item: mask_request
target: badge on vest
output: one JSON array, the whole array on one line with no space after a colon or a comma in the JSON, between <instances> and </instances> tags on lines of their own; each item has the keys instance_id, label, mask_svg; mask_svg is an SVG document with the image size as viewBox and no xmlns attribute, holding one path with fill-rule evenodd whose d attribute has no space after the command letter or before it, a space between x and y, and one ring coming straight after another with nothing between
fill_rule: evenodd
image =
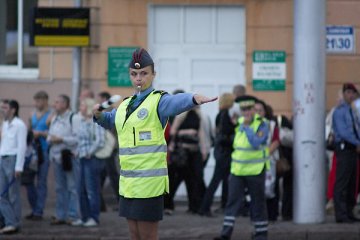
<instances>
[{"instance_id":1,"label":"badge on vest","mask_svg":"<svg viewBox=\"0 0 360 240\"><path fill-rule=\"evenodd\" d=\"M139 110L137 114L137 117L142 120L146 118L148 115L148 110L144 108L143 108Z\"/></svg>"},{"instance_id":2,"label":"badge on vest","mask_svg":"<svg viewBox=\"0 0 360 240\"><path fill-rule=\"evenodd\" d=\"M143 132L139 132L139 140L142 141L147 140L151 140L151 131L145 131Z\"/></svg>"}]
</instances>

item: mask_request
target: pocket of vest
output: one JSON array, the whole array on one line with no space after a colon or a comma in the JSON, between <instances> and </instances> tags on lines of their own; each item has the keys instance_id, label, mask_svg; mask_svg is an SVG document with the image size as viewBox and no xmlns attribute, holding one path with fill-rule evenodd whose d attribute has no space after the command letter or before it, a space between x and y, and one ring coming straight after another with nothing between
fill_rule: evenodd
<instances>
[{"instance_id":1,"label":"pocket of vest","mask_svg":"<svg viewBox=\"0 0 360 240\"><path fill-rule=\"evenodd\" d=\"M134 146L136 146L136 138L135 127L133 127L133 134L134 142Z\"/></svg>"}]
</instances>

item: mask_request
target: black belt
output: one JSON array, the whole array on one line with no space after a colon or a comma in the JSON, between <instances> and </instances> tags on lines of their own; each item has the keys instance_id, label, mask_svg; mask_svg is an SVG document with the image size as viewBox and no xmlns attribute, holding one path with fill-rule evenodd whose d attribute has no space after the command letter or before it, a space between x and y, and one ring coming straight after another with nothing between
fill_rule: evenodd
<instances>
[{"instance_id":1,"label":"black belt","mask_svg":"<svg viewBox=\"0 0 360 240\"><path fill-rule=\"evenodd\" d=\"M353 144L349 142L345 141L341 141L341 142L336 143L336 149L343 150L356 150L356 145Z\"/></svg>"}]
</instances>

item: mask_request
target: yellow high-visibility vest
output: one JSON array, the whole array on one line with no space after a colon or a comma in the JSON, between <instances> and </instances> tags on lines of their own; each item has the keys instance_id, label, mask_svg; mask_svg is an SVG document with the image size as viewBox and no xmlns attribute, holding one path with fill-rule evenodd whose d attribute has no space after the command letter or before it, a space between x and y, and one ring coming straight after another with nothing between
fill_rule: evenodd
<instances>
[{"instance_id":1,"label":"yellow high-visibility vest","mask_svg":"<svg viewBox=\"0 0 360 240\"><path fill-rule=\"evenodd\" d=\"M257 148L252 147L246 135L245 131L239 131L239 127L244 121L244 117L241 117L238 121L238 126L235 130L235 136L233 144L232 160L231 165L231 174L238 176L247 176L256 175L260 174L263 170L265 165L267 170L270 168L269 155L269 149L265 141L264 145L261 145ZM259 115L255 114L253 121L249 127L256 133L258 132L258 129L264 120Z\"/></svg>"},{"instance_id":2,"label":"yellow high-visibility vest","mask_svg":"<svg viewBox=\"0 0 360 240\"><path fill-rule=\"evenodd\" d=\"M167 165L167 147L164 135L164 131L157 112L159 102L162 94L153 90L126 120L126 110L130 101L130 98L124 100L118 107L115 118L115 123L118 135L119 149L120 172L119 189L119 194L126 198L146 198L159 196L169 192L169 185Z\"/></svg>"}]
</instances>

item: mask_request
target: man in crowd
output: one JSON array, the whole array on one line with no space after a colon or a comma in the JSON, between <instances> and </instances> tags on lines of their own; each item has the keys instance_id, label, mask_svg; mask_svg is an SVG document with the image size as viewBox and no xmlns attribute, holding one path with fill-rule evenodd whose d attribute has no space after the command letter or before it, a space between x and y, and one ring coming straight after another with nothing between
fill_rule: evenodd
<instances>
[{"instance_id":1,"label":"man in crowd","mask_svg":"<svg viewBox=\"0 0 360 240\"><path fill-rule=\"evenodd\" d=\"M4 226L0 231L3 234L9 234L17 232L20 228L21 212L20 183L20 177L23 170L25 157L27 130L25 123L19 118L19 103L15 100L4 100L1 109L4 115L4 120L1 133L0 154L0 189L1 193L0 198L0 212L3 219L2 220Z\"/></svg>"},{"instance_id":2,"label":"man in crowd","mask_svg":"<svg viewBox=\"0 0 360 240\"><path fill-rule=\"evenodd\" d=\"M43 215L47 193L47 179L49 166L48 149L48 145L46 141L48 131L49 127L48 128L47 121L51 112L48 105L48 94L44 91L38 91L34 96L35 106L35 110L30 118L30 126L33 133L35 143L38 162L37 177L37 182L26 185L28 198L32 211L28 216L24 217L29 220L41 220Z\"/></svg>"},{"instance_id":3,"label":"man in crowd","mask_svg":"<svg viewBox=\"0 0 360 240\"><path fill-rule=\"evenodd\" d=\"M356 176L358 153L360 150L360 140L358 128L355 118L355 114L350 104L355 100L358 92L355 86L351 83L347 83L343 85L343 103L336 107L333 116L333 129L335 137L336 170L336 177L334 189L334 196L335 218L336 222L341 223L351 223L358 220L353 214L353 209L356 203Z\"/></svg>"},{"instance_id":4,"label":"man in crowd","mask_svg":"<svg viewBox=\"0 0 360 240\"><path fill-rule=\"evenodd\" d=\"M54 165L55 179L56 197L55 216L51 222L52 225L56 225L70 223L68 224L76 225L81 221L79 218L79 205L76 180L76 174L78 173L79 165L78 160L73 157L76 146L77 140L72 123L73 114L70 110L70 100L68 96L64 95L59 95L56 99L54 104L55 116L52 118L47 140L50 146L49 156Z\"/></svg>"}]
</instances>

